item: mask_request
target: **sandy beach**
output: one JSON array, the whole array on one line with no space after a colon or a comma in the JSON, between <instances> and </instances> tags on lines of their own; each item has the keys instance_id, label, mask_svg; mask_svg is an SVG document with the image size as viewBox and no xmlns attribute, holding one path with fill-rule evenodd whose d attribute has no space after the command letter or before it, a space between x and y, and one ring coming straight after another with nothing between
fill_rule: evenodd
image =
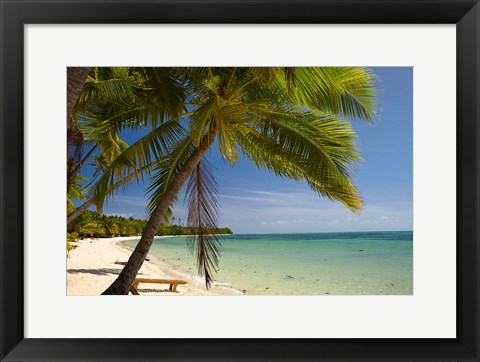
<instances>
[{"instance_id":1,"label":"sandy beach","mask_svg":"<svg viewBox=\"0 0 480 362\"><path fill-rule=\"evenodd\" d=\"M67 260L67 295L100 295L115 279L122 269L123 265L115 264L116 261L127 261L131 252L120 245L120 242L129 239L136 239L140 237L116 237L114 238L84 239L74 243L78 247L70 252L70 256ZM143 278L168 279L178 279L187 281L186 285L179 285L177 289L178 293L168 292L168 285L152 284L140 284L139 289L141 295L169 296L192 295L238 295L242 293L233 289L219 286L213 286L207 291L205 285L193 279L188 278L175 272L171 266L153 256L148 255L149 261L145 261L137 276ZM141 291L146 289L154 291Z\"/></svg>"}]
</instances>

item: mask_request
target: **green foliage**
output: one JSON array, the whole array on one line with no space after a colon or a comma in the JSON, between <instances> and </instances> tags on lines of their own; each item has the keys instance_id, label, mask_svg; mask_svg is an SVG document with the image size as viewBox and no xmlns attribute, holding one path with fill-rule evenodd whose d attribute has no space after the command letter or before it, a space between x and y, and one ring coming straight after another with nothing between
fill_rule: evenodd
<instances>
[{"instance_id":1,"label":"green foliage","mask_svg":"<svg viewBox=\"0 0 480 362\"><path fill-rule=\"evenodd\" d=\"M73 201L74 199L78 200L82 200L86 198L85 194L84 193L85 189L81 184L82 181L88 180L84 177L79 175L74 175L72 178L72 182L68 190L67 195L67 215L75 210L75 207Z\"/></svg>"},{"instance_id":2,"label":"green foliage","mask_svg":"<svg viewBox=\"0 0 480 362\"><path fill-rule=\"evenodd\" d=\"M119 216L107 216L93 211L87 210L80 215L80 216L67 226L67 231L71 233L74 232L78 233L78 237L102 237L125 236L136 236L141 234L147 222L143 220L138 220L131 218L126 218Z\"/></svg>"},{"instance_id":3,"label":"green foliage","mask_svg":"<svg viewBox=\"0 0 480 362\"><path fill-rule=\"evenodd\" d=\"M173 235L177 236L188 235L198 235L203 232L212 235L217 234L215 235L233 234L232 230L228 227L220 228L205 228L202 230L198 228L189 227L176 224L177 225L161 225L158 230L156 234L158 236L164 236Z\"/></svg>"},{"instance_id":4,"label":"green foliage","mask_svg":"<svg viewBox=\"0 0 480 362\"><path fill-rule=\"evenodd\" d=\"M107 216L91 210L85 210L80 216L67 226L67 241L71 242L83 238L94 237L92 238L122 236L140 236L145 228L147 221L135 219L132 217L127 218L120 216ZM161 225L156 235L191 235L199 232L198 230L179 225ZM233 234L229 228L210 229L208 233L227 234Z\"/></svg>"},{"instance_id":5,"label":"green foliage","mask_svg":"<svg viewBox=\"0 0 480 362\"><path fill-rule=\"evenodd\" d=\"M76 247L77 249L77 245L70 244L72 243L68 241L67 242L67 254L68 256L70 251L75 249Z\"/></svg>"},{"instance_id":6,"label":"green foliage","mask_svg":"<svg viewBox=\"0 0 480 362\"><path fill-rule=\"evenodd\" d=\"M78 232L74 232L68 233L67 231L67 241L69 242L73 242L78 240Z\"/></svg>"},{"instance_id":7,"label":"green foliage","mask_svg":"<svg viewBox=\"0 0 480 362\"><path fill-rule=\"evenodd\" d=\"M69 252L77 247L76 245L72 244L72 242L74 242L78 240L78 233L76 232L68 233L67 231L67 240L66 244L67 250L67 256L69 256Z\"/></svg>"},{"instance_id":8,"label":"green foliage","mask_svg":"<svg viewBox=\"0 0 480 362\"><path fill-rule=\"evenodd\" d=\"M177 116L181 118L185 117L185 89L171 76L173 68L137 68L115 67L97 67L92 69L72 113L72 117L68 126L67 188L70 193L70 187L75 181L74 177L88 160L93 161L95 171L90 183L96 182L97 188L89 190L88 199L92 198L98 210L102 209L105 195L110 196L119 186L125 186L133 180L138 180L143 173L148 173L167 147L182 135L182 126L171 120ZM153 130L151 134L130 146L118 137L123 129L148 129ZM70 214L74 209L71 199L80 199L73 195L69 200L67 213ZM87 146L96 151L83 156L83 149Z\"/></svg>"}]
</instances>

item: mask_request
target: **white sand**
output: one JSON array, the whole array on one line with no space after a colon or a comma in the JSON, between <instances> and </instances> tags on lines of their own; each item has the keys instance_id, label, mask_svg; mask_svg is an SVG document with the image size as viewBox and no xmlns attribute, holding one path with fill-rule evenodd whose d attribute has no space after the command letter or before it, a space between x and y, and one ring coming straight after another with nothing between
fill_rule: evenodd
<instances>
[{"instance_id":1,"label":"white sand","mask_svg":"<svg viewBox=\"0 0 480 362\"><path fill-rule=\"evenodd\" d=\"M67 295L99 295L113 282L124 266L115 264L115 261L127 261L131 252L118 244L122 241L129 239L136 239L140 237L115 237L117 238L84 239L72 244L79 246L70 252L70 256L67 260ZM174 296L183 295L237 295L241 293L235 290L214 285L210 290L206 290L205 285L193 279L189 279L175 272L169 265L155 257L148 255L149 261L145 261L137 276L144 278L169 279L178 279L188 281L186 285L178 285L177 289L178 293L163 291L169 287L164 284L139 284L140 295ZM161 292L142 292L142 289L150 289L161 290Z\"/></svg>"}]
</instances>

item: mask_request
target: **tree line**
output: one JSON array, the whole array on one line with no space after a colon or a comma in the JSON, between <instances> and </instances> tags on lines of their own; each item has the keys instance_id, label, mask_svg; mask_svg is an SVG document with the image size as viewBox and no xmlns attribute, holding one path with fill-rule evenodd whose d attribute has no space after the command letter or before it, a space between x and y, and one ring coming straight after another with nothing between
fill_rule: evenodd
<instances>
[{"instance_id":1,"label":"tree line","mask_svg":"<svg viewBox=\"0 0 480 362\"><path fill-rule=\"evenodd\" d=\"M141 236L147 224L147 220L134 219L133 217L126 218L121 216L113 215L103 215L94 211L86 210L71 223L67 227L68 237L69 241L73 241L79 238L102 238L120 236ZM185 235L196 235L201 231L196 228L181 225L181 219L179 224L161 224L155 235L161 236L172 235L178 236ZM212 234L232 234L232 230L226 227L224 228L211 228L206 231Z\"/></svg>"}]
</instances>

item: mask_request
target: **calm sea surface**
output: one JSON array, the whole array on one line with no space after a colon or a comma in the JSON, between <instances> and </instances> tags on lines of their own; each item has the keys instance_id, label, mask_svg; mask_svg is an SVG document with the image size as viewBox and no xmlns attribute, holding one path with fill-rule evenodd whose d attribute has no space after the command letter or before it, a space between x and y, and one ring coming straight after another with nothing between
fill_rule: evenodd
<instances>
[{"instance_id":1,"label":"calm sea surface","mask_svg":"<svg viewBox=\"0 0 480 362\"><path fill-rule=\"evenodd\" d=\"M413 294L413 231L403 231L401 232L359 232L337 233L285 234L240 234L221 237L222 249L220 259L219 271L215 276L216 283L238 289L249 295L409 295ZM172 237L168 238L155 239L150 252L176 268L179 272L197 279L195 260L187 248L187 237ZM124 241L125 246L133 248L139 240Z\"/></svg>"}]
</instances>

